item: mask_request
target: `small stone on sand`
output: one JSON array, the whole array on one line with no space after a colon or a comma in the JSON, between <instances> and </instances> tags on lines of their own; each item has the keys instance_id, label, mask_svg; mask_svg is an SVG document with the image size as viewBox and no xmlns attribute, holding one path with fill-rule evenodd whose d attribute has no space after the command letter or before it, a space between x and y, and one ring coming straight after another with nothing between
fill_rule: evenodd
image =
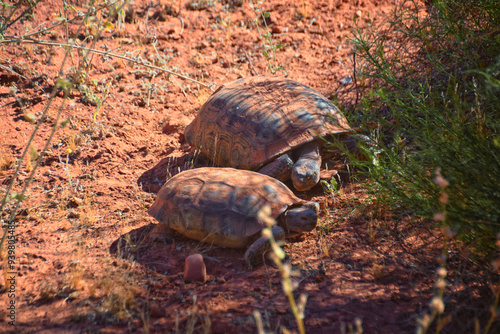
<instances>
[{"instance_id":1,"label":"small stone on sand","mask_svg":"<svg viewBox=\"0 0 500 334\"><path fill-rule=\"evenodd\" d=\"M184 280L188 282L193 281L197 281L206 282L206 267L201 254L194 254L187 257L185 261Z\"/></svg>"}]
</instances>

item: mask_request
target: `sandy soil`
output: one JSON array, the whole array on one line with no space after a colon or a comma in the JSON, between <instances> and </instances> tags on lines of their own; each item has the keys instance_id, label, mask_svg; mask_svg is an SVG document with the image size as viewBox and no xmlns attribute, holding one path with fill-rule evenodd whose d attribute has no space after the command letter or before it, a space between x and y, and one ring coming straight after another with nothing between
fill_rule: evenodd
<instances>
[{"instance_id":1,"label":"sandy soil","mask_svg":"<svg viewBox=\"0 0 500 334\"><path fill-rule=\"evenodd\" d=\"M16 219L15 298L8 298L9 281L2 279L0 331L16 333L76 333L173 332L256 333L254 311L259 311L266 331L298 330L282 289L279 271L269 265L250 270L244 265L243 251L209 246L178 236L166 242L152 242L147 238L156 223L146 212L166 178L189 166L184 159L192 151L183 136L184 129L216 86L253 74L272 75L264 55L263 20L258 18L260 34L253 20L259 16L249 1L230 0L210 6L187 7L188 2L158 0L129 5L124 24L114 21L114 26L96 41L84 38L93 28L91 22L75 36L80 23L79 19L33 38L52 43L67 43L67 33L82 46L115 53L187 76L196 82L110 55L91 55L79 84L64 102L62 89L54 96L45 122L39 119L49 102L58 72L64 60L64 78L73 74L82 58L82 51L73 51L68 59L62 46L23 43L0 45L0 162L0 191L4 194L12 178L15 167L35 127L41 126L22 165L14 190L20 193L56 122L68 121L66 127L57 130L34 176ZM284 246L295 271L296 295L307 294L304 319L308 333L339 333L360 318L365 333L414 333L417 318L426 313L433 294L440 249L440 233L425 229L417 219L377 206L367 194L362 181L355 179L342 162L335 165L343 174L342 188L334 197L325 194L320 186L297 196L322 203L319 228ZM356 87L342 79L353 75L352 51L349 36L356 16L361 26L383 23L393 7L393 0L330 1L308 0L287 2L271 0L261 6L271 14L267 19L273 42L284 46L276 51L276 63L284 68L276 73L312 87L329 98L338 98L340 103L355 95ZM59 0L40 1L30 20L16 23L5 33L10 36L52 25L62 5ZM193 252L203 253L207 267L208 282L188 283L183 280L184 259ZM7 304L15 300L15 330L9 323ZM2 213L3 227L13 209L12 201ZM82 11L87 1L68 1ZM3 278L9 278L6 263L2 264ZM109 10L103 10L98 16L106 21ZM68 17L75 17L75 10L68 9Z\"/></svg>"}]
</instances>

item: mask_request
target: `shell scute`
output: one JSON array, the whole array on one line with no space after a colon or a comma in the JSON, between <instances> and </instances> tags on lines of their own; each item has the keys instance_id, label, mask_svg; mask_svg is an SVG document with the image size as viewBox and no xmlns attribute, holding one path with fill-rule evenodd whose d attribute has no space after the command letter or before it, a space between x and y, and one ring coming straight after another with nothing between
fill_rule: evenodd
<instances>
[{"instance_id":1,"label":"shell scute","mask_svg":"<svg viewBox=\"0 0 500 334\"><path fill-rule=\"evenodd\" d=\"M232 205L234 193L235 188L234 187L222 182L207 182L200 192L197 196L198 205L203 208L207 212L219 212L223 210L226 210Z\"/></svg>"}]
</instances>

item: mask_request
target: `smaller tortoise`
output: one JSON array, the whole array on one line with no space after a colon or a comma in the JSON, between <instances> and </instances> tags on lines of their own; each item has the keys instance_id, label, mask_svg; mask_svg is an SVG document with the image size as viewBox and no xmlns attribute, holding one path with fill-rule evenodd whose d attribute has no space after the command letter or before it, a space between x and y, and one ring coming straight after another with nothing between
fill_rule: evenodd
<instances>
[{"instance_id":1,"label":"smaller tortoise","mask_svg":"<svg viewBox=\"0 0 500 334\"><path fill-rule=\"evenodd\" d=\"M351 150L355 150L357 143L356 135L352 136L352 130L338 108L318 92L307 86L285 78L257 76L238 80L221 86L212 95L202 107L196 117L186 128L185 137L192 146L198 149L219 166L258 171L284 182L291 179L296 190L305 191L310 189L319 182L321 161L327 151L320 137L334 136Z\"/></svg>"},{"instance_id":2,"label":"smaller tortoise","mask_svg":"<svg viewBox=\"0 0 500 334\"><path fill-rule=\"evenodd\" d=\"M248 248L245 254L245 260L252 267L260 262L263 252L270 249L269 240L261 236L261 229L266 226L257 219L257 213L267 204L271 209L271 216L278 223L272 227L272 234L276 240L296 236L304 232L311 231L316 227L319 208L318 203L304 201L294 195L292 191L281 182L268 176L255 172L230 168L210 168L206 167L184 171L174 176L161 188L154 203L147 212L159 221L157 232L172 229L189 238L230 248Z\"/></svg>"}]
</instances>

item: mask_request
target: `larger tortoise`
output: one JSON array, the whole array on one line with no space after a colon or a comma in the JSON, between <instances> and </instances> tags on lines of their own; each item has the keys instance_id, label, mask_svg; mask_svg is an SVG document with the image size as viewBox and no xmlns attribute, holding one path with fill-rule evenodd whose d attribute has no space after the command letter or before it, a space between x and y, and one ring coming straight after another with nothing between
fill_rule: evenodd
<instances>
[{"instance_id":1,"label":"larger tortoise","mask_svg":"<svg viewBox=\"0 0 500 334\"><path fill-rule=\"evenodd\" d=\"M185 130L185 137L192 146L199 149L217 165L257 171L283 181L291 178L296 189L301 191L308 190L318 183L322 151L324 141L319 137L333 135L352 146L356 146L352 136L348 136L352 131L347 121L335 105L319 93L307 86L285 78L257 76L238 80L219 87L202 107L198 114Z\"/></svg>"},{"instance_id":2,"label":"larger tortoise","mask_svg":"<svg viewBox=\"0 0 500 334\"><path fill-rule=\"evenodd\" d=\"M270 248L268 239L262 237L260 232L265 225L257 219L257 213L266 205L271 206L271 216L278 223L271 229L276 240L295 236L314 229L316 225L319 206L316 202L306 202L295 196L291 190L278 180L255 172L230 168L210 168L206 167L183 171L171 178L160 190L154 203L147 212L159 221L159 230L172 229L189 238L232 248L248 247L244 258L251 267L260 262L261 254Z\"/></svg>"}]
</instances>

